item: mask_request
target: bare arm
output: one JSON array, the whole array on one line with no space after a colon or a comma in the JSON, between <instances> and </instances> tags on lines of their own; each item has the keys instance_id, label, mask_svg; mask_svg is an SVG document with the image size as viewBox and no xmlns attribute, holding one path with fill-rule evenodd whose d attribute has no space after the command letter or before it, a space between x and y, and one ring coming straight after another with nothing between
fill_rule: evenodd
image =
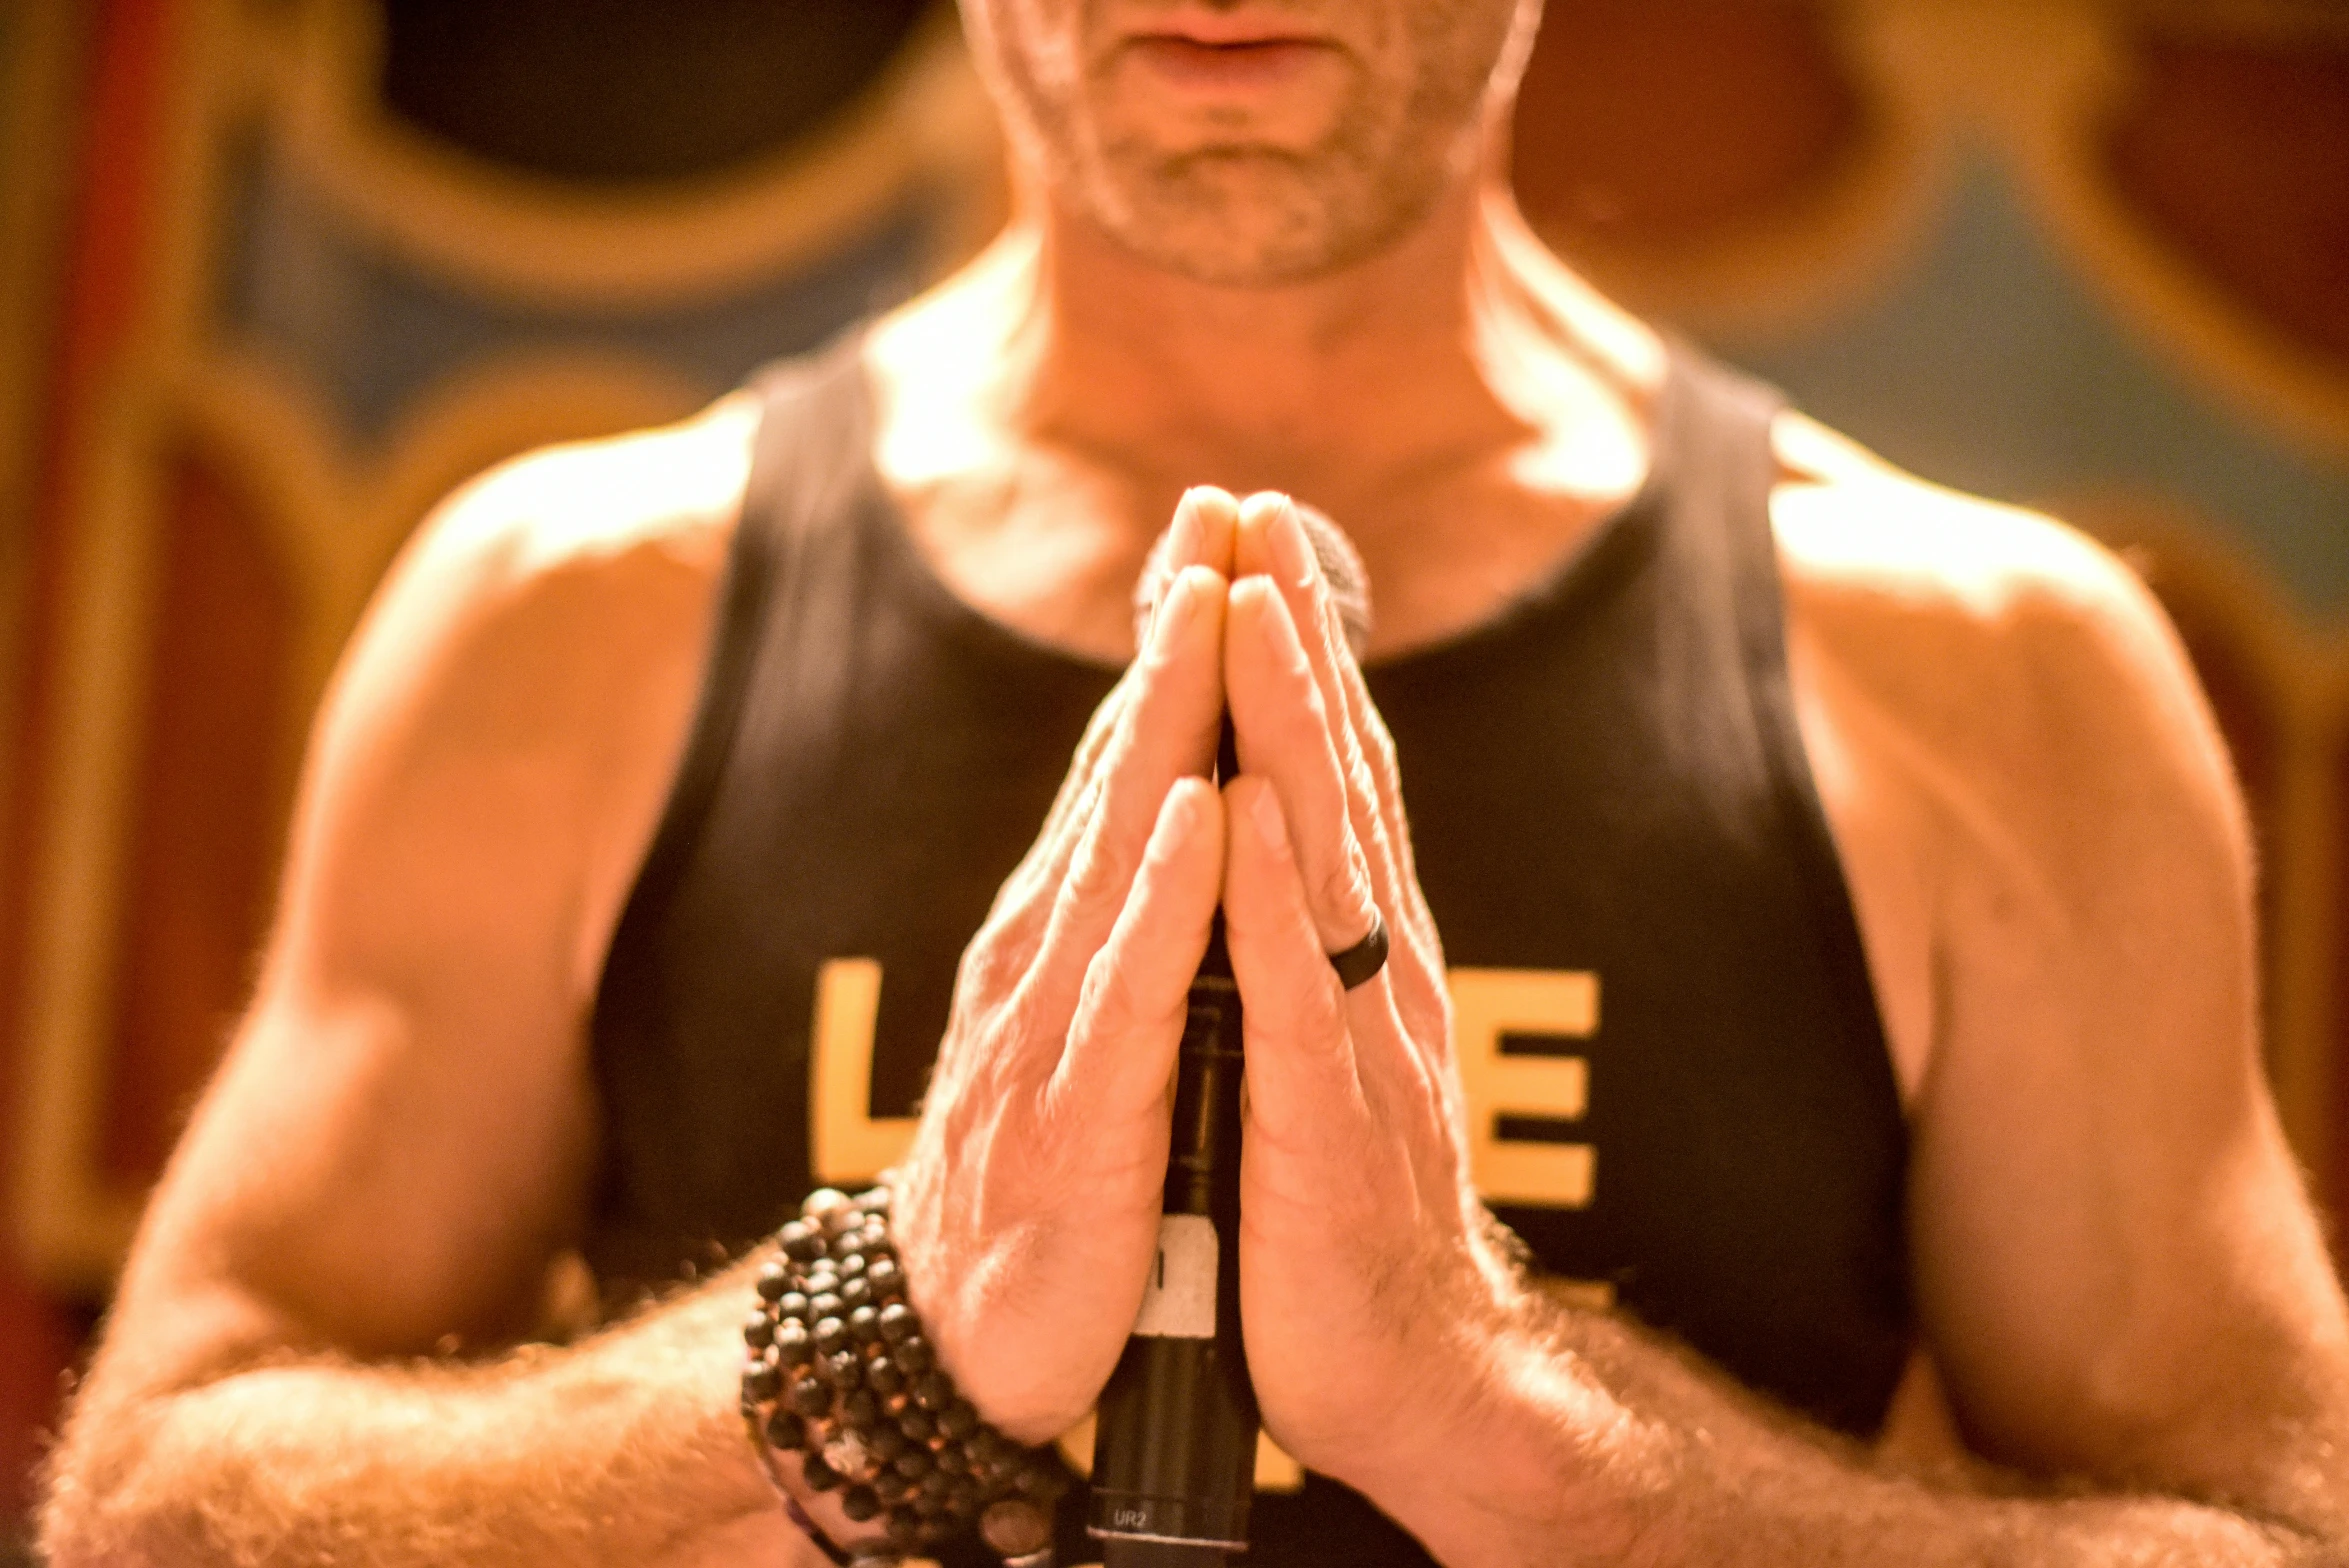
<instances>
[{"instance_id":1,"label":"bare arm","mask_svg":"<svg viewBox=\"0 0 2349 1568\"><path fill-rule=\"evenodd\" d=\"M323 716L300 811L281 921L255 1005L173 1161L135 1247L108 1335L56 1462L44 1542L57 1563L685 1563L812 1554L784 1521L742 1433L735 1389L751 1287L741 1269L586 1342L462 1363L456 1353L513 1344L579 1224L594 1123L583 1036L603 953L666 789L700 669L718 545L742 488L747 409L724 404L696 425L523 463L453 502L371 612ZM1202 492L1177 525L1179 571L1137 663L1098 712L1049 821L966 953L922 1128L898 1183L897 1238L930 1338L980 1412L1017 1437L1046 1441L1081 1417L1114 1364L1143 1291L1163 1174L1169 1072L1214 904L1221 821L1200 772L1214 749L1230 499ZM801 1499L836 1540L866 1535L823 1497Z\"/></svg>"},{"instance_id":2,"label":"bare arm","mask_svg":"<svg viewBox=\"0 0 2349 1568\"><path fill-rule=\"evenodd\" d=\"M137 1242L100 1352L55 1460L44 1542L55 1562L658 1562L794 1550L744 1446L729 1389L748 1286L731 1277L575 1347L497 1352L530 1332L551 1262L574 1236L594 1132L583 1032L602 948L657 813L697 682L711 588L743 466L745 410L727 405L692 426L527 460L462 492L426 529L372 609L323 709L297 816L279 919L254 1003L165 1178Z\"/></svg>"},{"instance_id":3,"label":"bare arm","mask_svg":"<svg viewBox=\"0 0 2349 1568\"><path fill-rule=\"evenodd\" d=\"M1911 1232L1921 1322L1966 1438L1994 1463L1908 1476L1765 1405L1622 1322L1557 1306L1510 1279L1465 1209L1457 1119L1442 1103L1449 1031L1417 1020L1409 954L1360 991L1339 993L1320 954L1345 932L1364 880L1338 871L1358 853L1398 942L1422 944L1391 758L1343 655L1280 630L1316 617L1237 584L1227 668L1244 750L1253 728L1269 782L1235 785L1225 901L1249 1021L1251 1114L1243 1302L1266 1423L1299 1460L1354 1483L1448 1563L2335 1563L2349 1551L2349 1343L2340 1296L2267 1100L2256 1048L2248 846L2222 751L2166 625L2117 565L2051 525L1886 482L1816 502L1794 530L1798 653L1846 763L1901 798L1927 908L1932 1059L1915 1110Z\"/></svg>"},{"instance_id":4,"label":"bare arm","mask_svg":"<svg viewBox=\"0 0 2349 1568\"><path fill-rule=\"evenodd\" d=\"M782 1519L734 1415L737 1331L750 1303L749 1276L740 1270L572 1348L521 1350L487 1363L361 1363L293 1354L167 1394L97 1382L79 1410L46 1525L54 1562L272 1564L333 1563L375 1568L407 1564L817 1562Z\"/></svg>"}]
</instances>

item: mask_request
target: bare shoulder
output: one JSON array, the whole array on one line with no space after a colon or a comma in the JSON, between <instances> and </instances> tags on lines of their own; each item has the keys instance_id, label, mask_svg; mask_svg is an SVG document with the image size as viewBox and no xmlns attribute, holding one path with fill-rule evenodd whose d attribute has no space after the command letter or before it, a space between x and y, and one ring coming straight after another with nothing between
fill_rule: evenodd
<instances>
[{"instance_id":1,"label":"bare shoulder","mask_svg":"<svg viewBox=\"0 0 2349 1568\"><path fill-rule=\"evenodd\" d=\"M386 579L346 652L316 722L292 829L280 908L254 999L149 1211L117 1304L122 1321L142 1324L108 1352L108 1376L155 1387L292 1343L366 1353L419 1353L452 1332L495 1341L527 1321L553 1244L575 1222L593 1130L579 1041L610 932L659 815L697 691L713 595L743 488L753 410L732 399L679 426L534 453L489 471L435 509Z\"/></svg>"},{"instance_id":2,"label":"bare shoulder","mask_svg":"<svg viewBox=\"0 0 2349 1568\"><path fill-rule=\"evenodd\" d=\"M2167 787L2177 808L2201 811L2219 832L2237 834L2239 809L2224 748L2177 636L2152 595L2122 561L2089 537L2045 515L1972 497L1915 479L1807 419L1782 419L1777 440L1785 475L1771 506L1795 640L1831 684L1899 726L1911 742L1947 759L2002 810L2034 818L2033 800L2056 810L2101 779Z\"/></svg>"},{"instance_id":3,"label":"bare shoulder","mask_svg":"<svg viewBox=\"0 0 2349 1568\"><path fill-rule=\"evenodd\" d=\"M2206 984L2215 996L2248 982L2250 837L2224 744L2174 630L2145 587L2113 553L2055 519L1926 484L1804 418L1788 416L1776 431L1782 474L1771 508L1788 608L1789 662L1802 729L1861 924L1902 1085L1921 1114L1930 1083L1948 1085L1968 1008L1990 993L1973 976L2012 973L2016 949L2071 955L2030 997L2009 999L1976 1037L2001 1055L2032 1037L2078 1043L2093 1036L2055 1020L2091 1008L2145 956L2098 943L2129 927L2170 932L2180 960L2170 980ZM2021 1008L2046 1021L2036 1036L2013 1027Z\"/></svg>"},{"instance_id":4,"label":"bare shoulder","mask_svg":"<svg viewBox=\"0 0 2349 1568\"><path fill-rule=\"evenodd\" d=\"M494 612L562 592L568 585L624 591L635 578L678 574L708 580L718 572L741 501L757 417L755 401L738 393L675 425L539 449L490 469L451 495L424 523L386 588L385 603L399 609L424 586L445 609Z\"/></svg>"}]
</instances>

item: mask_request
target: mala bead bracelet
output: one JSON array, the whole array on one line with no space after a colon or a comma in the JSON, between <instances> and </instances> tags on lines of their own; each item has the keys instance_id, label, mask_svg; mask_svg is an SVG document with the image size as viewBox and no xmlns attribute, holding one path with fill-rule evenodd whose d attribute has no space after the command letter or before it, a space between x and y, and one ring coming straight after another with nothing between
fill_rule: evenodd
<instances>
[{"instance_id":1,"label":"mala bead bracelet","mask_svg":"<svg viewBox=\"0 0 2349 1568\"><path fill-rule=\"evenodd\" d=\"M985 1423L940 1366L906 1297L904 1276L888 1234L889 1190L878 1187L853 1198L831 1189L817 1190L775 1237L779 1252L757 1275L758 1304L746 1323L740 1407L763 1466L793 1518L836 1563L885 1563L975 1529L988 1548L1020 1568L1049 1568L1052 1506L1067 1477L1049 1449L1029 1449ZM887 1535L845 1551L819 1530L785 1487L779 1458L798 1453L802 1480L815 1491L839 1491L841 1509L854 1521L881 1520Z\"/></svg>"}]
</instances>

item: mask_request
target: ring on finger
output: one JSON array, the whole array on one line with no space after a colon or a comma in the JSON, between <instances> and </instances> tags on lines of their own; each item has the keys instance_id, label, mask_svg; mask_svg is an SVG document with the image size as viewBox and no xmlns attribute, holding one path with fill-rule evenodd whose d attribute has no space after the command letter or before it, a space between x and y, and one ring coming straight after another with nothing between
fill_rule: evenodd
<instances>
[{"instance_id":1,"label":"ring on finger","mask_svg":"<svg viewBox=\"0 0 2349 1568\"><path fill-rule=\"evenodd\" d=\"M1370 928L1363 938L1348 948L1327 955L1344 988L1350 991L1369 981L1386 965L1390 946L1387 928L1382 916L1374 908Z\"/></svg>"}]
</instances>

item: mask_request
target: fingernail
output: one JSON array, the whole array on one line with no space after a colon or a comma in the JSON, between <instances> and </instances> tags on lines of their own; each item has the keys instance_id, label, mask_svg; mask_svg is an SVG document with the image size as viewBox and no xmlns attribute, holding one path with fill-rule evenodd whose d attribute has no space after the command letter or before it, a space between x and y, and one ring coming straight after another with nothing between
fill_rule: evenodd
<instances>
[{"instance_id":1,"label":"fingernail","mask_svg":"<svg viewBox=\"0 0 2349 1568\"><path fill-rule=\"evenodd\" d=\"M1284 582L1297 587L1310 587L1314 577L1315 565L1294 501L1284 496L1275 512L1268 530L1268 541L1276 567Z\"/></svg>"},{"instance_id":2,"label":"fingernail","mask_svg":"<svg viewBox=\"0 0 2349 1568\"><path fill-rule=\"evenodd\" d=\"M1175 569L1196 559L1201 528L1197 513L1201 495L1199 486L1184 491L1174 512L1169 531L1168 564Z\"/></svg>"},{"instance_id":3,"label":"fingernail","mask_svg":"<svg viewBox=\"0 0 2349 1568\"><path fill-rule=\"evenodd\" d=\"M1195 606L1196 592L1191 586L1186 573L1178 571L1170 580L1154 611L1150 629L1152 645L1163 648L1180 635Z\"/></svg>"},{"instance_id":4,"label":"fingernail","mask_svg":"<svg viewBox=\"0 0 2349 1568\"><path fill-rule=\"evenodd\" d=\"M1275 790L1266 788L1259 791L1251 812L1255 825L1266 848L1285 858L1289 848L1285 832L1285 826Z\"/></svg>"}]
</instances>

